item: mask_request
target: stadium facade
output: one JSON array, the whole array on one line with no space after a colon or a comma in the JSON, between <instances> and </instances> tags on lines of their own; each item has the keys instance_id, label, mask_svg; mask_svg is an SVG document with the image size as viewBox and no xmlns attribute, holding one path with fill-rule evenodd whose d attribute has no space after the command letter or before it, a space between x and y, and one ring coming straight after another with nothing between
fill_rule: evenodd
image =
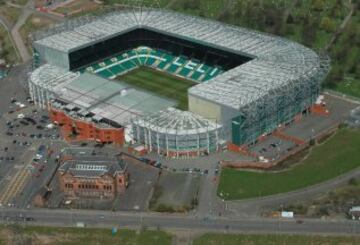
<instances>
[{"instance_id":1,"label":"stadium facade","mask_svg":"<svg viewBox=\"0 0 360 245\"><path fill-rule=\"evenodd\" d=\"M54 104L72 116L93 123L104 123L110 127L131 128L134 140L161 154L178 156L185 155L198 155L218 150L220 143L224 141L238 147L254 143L257 139L294 120L296 115L309 111L319 95L321 82L328 73L330 63L327 57L317 54L310 49L286 39L197 17L189 16L169 11L148 9L144 10L112 12L99 17L84 17L72 20L44 32L33 34L34 59L37 67L30 76L29 83L30 94L36 103L44 107L50 107ZM198 83L188 90L189 111L183 111L167 108L176 106L176 102L155 96L151 94L111 80L140 66L146 66Z\"/></svg>"}]
</instances>

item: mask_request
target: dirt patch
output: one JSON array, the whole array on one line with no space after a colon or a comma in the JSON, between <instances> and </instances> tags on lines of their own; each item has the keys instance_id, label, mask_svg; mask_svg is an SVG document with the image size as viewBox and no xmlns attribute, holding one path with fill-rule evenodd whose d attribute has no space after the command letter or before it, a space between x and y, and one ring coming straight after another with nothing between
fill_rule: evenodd
<instances>
[{"instance_id":1,"label":"dirt patch","mask_svg":"<svg viewBox=\"0 0 360 245\"><path fill-rule=\"evenodd\" d=\"M198 193L200 182L200 177L196 175L186 174L178 174L163 172L159 179L158 183L156 184L152 198L150 202L149 208L154 211L163 212L167 212L171 213L176 212L185 212L191 210L197 206L198 198Z\"/></svg>"},{"instance_id":2,"label":"dirt patch","mask_svg":"<svg viewBox=\"0 0 360 245\"><path fill-rule=\"evenodd\" d=\"M287 170L297 164L300 164L308 155L310 151L310 147L306 147L306 148L290 156L284 160L280 162L273 167L268 169L267 171L276 171Z\"/></svg>"},{"instance_id":3,"label":"dirt patch","mask_svg":"<svg viewBox=\"0 0 360 245\"><path fill-rule=\"evenodd\" d=\"M77 1L72 1L66 4L62 5L52 11L63 15L68 16L80 13L80 12L84 12L85 13L97 10L101 5L91 0L75 0Z\"/></svg>"},{"instance_id":4,"label":"dirt patch","mask_svg":"<svg viewBox=\"0 0 360 245\"><path fill-rule=\"evenodd\" d=\"M48 235L36 233L34 233L31 235L31 239L33 244L50 245L58 243L64 243L72 241L74 237L72 236L74 235L68 235L70 234L64 235L59 234L53 235Z\"/></svg>"},{"instance_id":5,"label":"dirt patch","mask_svg":"<svg viewBox=\"0 0 360 245\"><path fill-rule=\"evenodd\" d=\"M39 25L41 23L41 19L39 17L35 17L31 19L31 22L35 25Z\"/></svg>"},{"instance_id":6,"label":"dirt patch","mask_svg":"<svg viewBox=\"0 0 360 245\"><path fill-rule=\"evenodd\" d=\"M0 245L4 240L5 244L8 244L12 239L13 241L13 233L8 229L1 229L0 232Z\"/></svg>"}]
</instances>

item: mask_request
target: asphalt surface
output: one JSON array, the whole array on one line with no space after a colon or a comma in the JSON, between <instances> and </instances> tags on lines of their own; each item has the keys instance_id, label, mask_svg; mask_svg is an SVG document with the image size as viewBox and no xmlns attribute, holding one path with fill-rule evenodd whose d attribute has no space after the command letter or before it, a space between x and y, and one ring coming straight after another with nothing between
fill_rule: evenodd
<instances>
[{"instance_id":1,"label":"asphalt surface","mask_svg":"<svg viewBox=\"0 0 360 245\"><path fill-rule=\"evenodd\" d=\"M16 223L24 225L61 226L76 226L76 222L83 222L86 227L120 227L139 228L145 226L149 228L182 229L196 231L238 232L265 233L290 233L323 234L338 234L359 235L360 231L360 222L350 221L327 221L306 219L300 221L292 219L285 220L281 219L235 219L231 218L205 219L198 219L192 216L168 215L153 213L110 212L88 211L55 210L41 209L27 210L5 209L1 209L1 222L5 224L11 224ZM20 221L25 219L19 217L30 217L34 219L33 221Z\"/></svg>"}]
</instances>

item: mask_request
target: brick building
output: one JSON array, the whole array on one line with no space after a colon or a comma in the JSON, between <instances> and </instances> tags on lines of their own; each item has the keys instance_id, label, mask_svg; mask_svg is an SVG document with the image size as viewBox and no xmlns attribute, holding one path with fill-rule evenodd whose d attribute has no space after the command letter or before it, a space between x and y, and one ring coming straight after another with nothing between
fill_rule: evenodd
<instances>
[{"instance_id":1,"label":"brick building","mask_svg":"<svg viewBox=\"0 0 360 245\"><path fill-rule=\"evenodd\" d=\"M69 112L65 110L57 108L51 107L49 109L49 113L51 121L56 124L59 125L62 136L66 141L80 141L93 140L102 143L113 143L123 145L124 141L124 128L117 126L112 126L112 125L99 122L96 123L92 120L88 120L85 118L79 118L74 115L72 116L68 114Z\"/></svg>"},{"instance_id":2,"label":"brick building","mask_svg":"<svg viewBox=\"0 0 360 245\"><path fill-rule=\"evenodd\" d=\"M60 190L64 193L66 198L72 199L81 198L89 198L112 199L118 194L124 193L125 190L128 184L128 174L126 168L126 162L122 159L112 158L104 156L98 156L94 157L76 157L63 161L57 172L59 182Z\"/></svg>"}]
</instances>

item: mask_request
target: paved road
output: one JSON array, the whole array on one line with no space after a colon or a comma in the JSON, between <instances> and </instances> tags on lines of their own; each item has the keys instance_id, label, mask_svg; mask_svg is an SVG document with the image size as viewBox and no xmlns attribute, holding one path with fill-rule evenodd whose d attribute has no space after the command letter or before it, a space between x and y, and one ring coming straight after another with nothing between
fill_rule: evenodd
<instances>
[{"instance_id":1,"label":"paved road","mask_svg":"<svg viewBox=\"0 0 360 245\"><path fill-rule=\"evenodd\" d=\"M30 15L31 15L31 10L30 12L27 8L23 8L23 10L13 28L11 31L11 34L18 50L23 61L23 62L27 62L31 59L31 55L29 53L24 41L21 36L19 31L21 27L25 22ZM34 6L34 4L33 0L29 0L27 4L26 3L26 7L30 7Z\"/></svg>"},{"instance_id":2,"label":"paved road","mask_svg":"<svg viewBox=\"0 0 360 245\"><path fill-rule=\"evenodd\" d=\"M60 210L49 210L45 209L21 210L0 208L2 223L13 223L20 214L24 217L32 217L36 220L27 223L36 225L63 226L73 226L78 222L83 222L89 227L130 227L132 228L144 226L151 228L184 229L188 230L209 231L249 232L260 233L298 233L339 234L360 235L360 222L352 221L336 221L304 220L304 224L299 224L294 220L266 219L224 219L197 219L192 216L170 215L165 215L153 213L112 212L96 211L84 211ZM23 221L19 223L26 223Z\"/></svg>"},{"instance_id":3,"label":"paved road","mask_svg":"<svg viewBox=\"0 0 360 245\"><path fill-rule=\"evenodd\" d=\"M47 12L37 11L33 6L29 6L27 5L23 6L12 3L6 3L10 6L17 8L26 9L26 10L32 12L30 13L35 14L37 15L46 17L56 21L61 22L65 20L66 19L62 17L57 15L52 14Z\"/></svg>"}]
</instances>

